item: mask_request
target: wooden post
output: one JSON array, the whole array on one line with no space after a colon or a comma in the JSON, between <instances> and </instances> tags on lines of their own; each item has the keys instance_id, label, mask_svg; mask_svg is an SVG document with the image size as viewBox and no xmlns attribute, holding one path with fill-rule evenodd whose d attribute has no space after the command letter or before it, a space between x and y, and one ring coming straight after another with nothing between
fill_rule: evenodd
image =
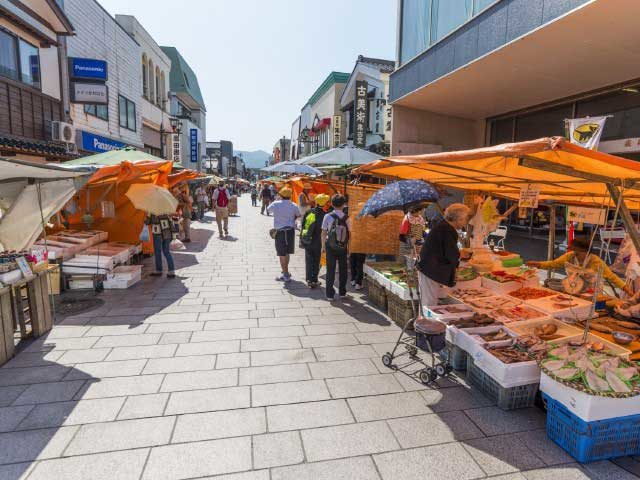
<instances>
[{"instance_id":1,"label":"wooden post","mask_svg":"<svg viewBox=\"0 0 640 480\"><path fill-rule=\"evenodd\" d=\"M637 252L640 252L640 238L632 216L620 192L617 187L612 184L608 183L607 186L611 196L619 210L621 218L632 241Z\"/></svg>"},{"instance_id":2,"label":"wooden post","mask_svg":"<svg viewBox=\"0 0 640 480\"><path fill-rule=\"evenodd\" d=\"M550 261L554 259L555 249L556 227L556 205L552 204L549 208L549 213L550 217L549 222L549 235L548 242L547 261ZM547 270L547 279L551 279L552 272L551 270Z\"/></svg>"}]
</instances>

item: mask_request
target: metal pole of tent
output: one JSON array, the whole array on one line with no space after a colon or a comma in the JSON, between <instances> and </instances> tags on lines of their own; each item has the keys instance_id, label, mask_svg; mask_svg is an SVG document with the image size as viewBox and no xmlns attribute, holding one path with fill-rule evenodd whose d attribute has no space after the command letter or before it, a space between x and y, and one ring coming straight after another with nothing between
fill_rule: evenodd
<instances>
[{"instance_id":1,"label":"metal pole of tent","mask_svg":"<svg viewBox=\"0 0 640 480\"><path fill-rule=\"evenodd\" d=\"M638 230L636 229L634 220L627 206L619 189L614 184L607 183L607 187L613 200L620 211L621 218L636 250L640 253L640 238L638 234Z\"/></svg>"},{"instance_id":2,"label":"metal pole of tent","mask_svg":"<svg viewBox=\"0 0 640 480\"><path fill-rule=\"evenodd\" d=\"M556 227L556 205L552 203L549 207L549 213L550 217L549 226L549 236L548 243L547 260L550 261L554 259L555 249ZM547 279L550 279L552 275L552 271L548 269L547 274Z\"/></svg>"}]
</instances>

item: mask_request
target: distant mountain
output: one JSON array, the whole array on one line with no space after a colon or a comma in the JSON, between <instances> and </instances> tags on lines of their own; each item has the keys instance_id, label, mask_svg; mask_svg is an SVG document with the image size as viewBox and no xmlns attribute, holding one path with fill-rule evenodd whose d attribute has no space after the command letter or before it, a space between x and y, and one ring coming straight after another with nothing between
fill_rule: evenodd
<instances>
[{"instance_id":1,"label":"distant mountain","mask_svg":"<svg viewBox=\"0 0 640 480\"><path fill-rule=\"evenodd\" d=\"M266 152L261 150L255 151L234 151L234 155L242 157L247 168L261 168L265 166L265 163L269 161L270 154Z\"/></svg>"}]
</instances>

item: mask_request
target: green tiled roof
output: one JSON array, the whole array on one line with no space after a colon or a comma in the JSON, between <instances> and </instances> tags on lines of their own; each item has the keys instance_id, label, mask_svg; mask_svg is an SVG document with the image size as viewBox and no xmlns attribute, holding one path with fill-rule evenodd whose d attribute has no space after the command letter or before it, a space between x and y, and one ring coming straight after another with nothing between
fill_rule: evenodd
<instances>
[{"instance_id":1,"label":"green tiled roof","mask_svg":"<svg viewBox=\"0 0 640 480\"><path fill-rule=\"evenodd\" d=\"M201 93L196 75L188 64L175 47L162 46L161 49L170 59L172 63L170 74L170 90L179 93L181 92L190 95L196 103L204 109L205 105Z\"/></svg>"},{"instance_id":2,"label":"green tiled roof","mask_svg":"<svg viewBox=\"0 0 640 480\"><path fill-rule=\"evenodd\" d=\"M315 104L322 95L333 85L337 83L347 83L350 75L349 73L340 72L332 71L328 76L318 88L311 97L307 103L307 104L311 105Z\"/></svg>"}]
</instances>

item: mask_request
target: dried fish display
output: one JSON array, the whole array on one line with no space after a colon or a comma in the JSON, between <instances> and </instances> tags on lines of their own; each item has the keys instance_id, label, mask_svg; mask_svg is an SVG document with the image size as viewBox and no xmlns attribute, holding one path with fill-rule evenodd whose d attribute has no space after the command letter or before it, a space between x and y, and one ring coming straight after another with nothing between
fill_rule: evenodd
<instances>
[{"instance_id":1,"label":"dried fish display","mask_svg":"<svg viewBox=\"0 0 640 480\"><path fill-rule=\"evenodd\" d=\"M515 363L531 361L532 359L527 351L520 348L514 345L510 345L512 346L488 347L487 346L486 350L501 361L506 364L511 364Z\"/></svg>"},{"instance_id":2,"label":"dried fish display","mask_svg":"<svg viewBox=\"0 0 640 480\"><path fill-rule=\"evenodd\" d=\"M493 311L500 308L511 308L516 306L519 304L516 300L509 298L505 296L490 296L492 297L487 297L471 299L468 299L464 302L476 309L484 311Z\"/></svg>"},{"instance_id":3,"label":"dried fish display","mask_svg":"<svg viewBox=\"0 0 640 480\"><path fill-rule=\"evenodd\" d=\"M578 346L564 345L550 349L545 357L539 362L542 369L545 373L560 382L570 387L592 395L597 395L621 398L640 394L640 374L638 367L617 357L603 352L604 344L597 345L594 343Z\"/></svg>"},{"instance_id":4,"label":"dried fish display","mask_svg":"<svg viewBox=\"0 0 640 480\"><path fill-rule=\"evenodd\" d=\"M488 326L496 323L494 319L488 315L480 314L476 314L471 317L467 318L461 318L456 320L452 320L449 324L458 328L470 328Z\"/></svg>"},{"instance_id":5,"label":"dried fish display","mask_svg":"<svg viewBox=\"0 0 640 480\"><path fill-rule=\"evenodd\" d=\"M460 287L458 288L454 288L449 291L449 295L461 301L466 303L470 300L486 297L489 297L494 295L491 291L481 288L472 288Z\"/></svg>"},{"instance_id":6,"label":"dried fish display","mask_svg":"<svg viewBox=\"0 0 640 480\"><path fill-rule=\"evenodd\" d=\"M545 314L530 307L523 304L508 308L499 308L491 312L491 316L495 318L498 322L507 323L537 319L545 316Z\"/></svg>"},{"instance_id":7,"label":"dried fish display","mask_svg":"<svg viewBox=\"0 0 640 480\"><path fill-rule=\"evenodd\" d=\"M530 287L524 287L509 293L510 296L517 298L524 301L542 298L553 295L555 293L548 290L540 288Z\"/></svg>"}]
</instances>

